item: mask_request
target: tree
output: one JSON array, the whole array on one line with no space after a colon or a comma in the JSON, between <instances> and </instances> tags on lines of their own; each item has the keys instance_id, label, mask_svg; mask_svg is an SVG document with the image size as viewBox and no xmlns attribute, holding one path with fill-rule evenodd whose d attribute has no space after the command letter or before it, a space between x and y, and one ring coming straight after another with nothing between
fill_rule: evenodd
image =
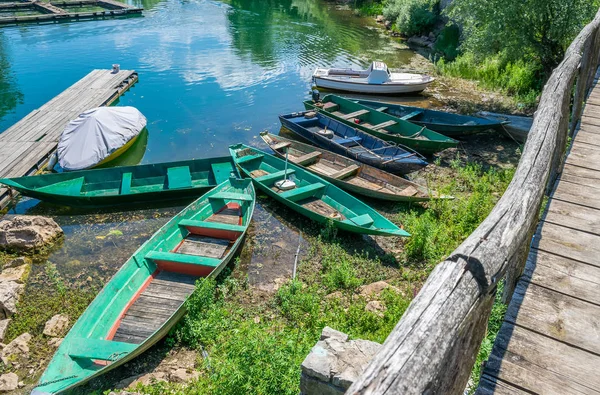
<instances>
[{"instance_id":1,"label":"tree","mask_svg":"<svg viewBox=\"0 0 600 395\"><path fill-rule=\"evenodd\" d=\"M464 40L461 51L471 53L481 60L487 56L500 54L506 62L524 61L539 64L544 74L548 74L561 61L568 46L583 27L592 19L600 4L600 0L454 0L453 4L446 10L448 16L462 26Z\"/></svg>"}]
</instances>

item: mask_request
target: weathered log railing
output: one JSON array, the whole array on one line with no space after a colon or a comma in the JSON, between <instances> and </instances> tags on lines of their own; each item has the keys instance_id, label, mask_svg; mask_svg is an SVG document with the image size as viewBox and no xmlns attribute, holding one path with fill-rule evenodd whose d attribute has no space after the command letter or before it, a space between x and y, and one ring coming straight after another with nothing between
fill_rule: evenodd
<instances>
[{"instance_id":1,"label":"weathered log railing","mask_svg":"<svg viewBox=\"0 0 600 395\"><path fill-rule=\"evenodd\" d=\"M598 65L600 44L600 10L594 20L583 29L567 50L564 60L554 71L543 90L538 109L514 178L504 194L487 218L446 260L438 264L381 349L358 380L348 389L347 394L459 394L464 391L486 329L498 282L506 276L505 296L512 295L516 280L523 271L542 201L548 186L552 186L562 166L569 129L574 130L582 114L583 101L592 83Z\"/></svg>"}]
</instances>

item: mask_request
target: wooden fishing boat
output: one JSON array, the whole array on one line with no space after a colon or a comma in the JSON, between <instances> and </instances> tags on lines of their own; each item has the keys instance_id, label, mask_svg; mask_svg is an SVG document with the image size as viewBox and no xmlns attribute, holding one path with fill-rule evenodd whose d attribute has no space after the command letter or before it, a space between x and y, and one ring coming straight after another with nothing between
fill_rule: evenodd
<instances>
[{"instance_id":1,"label":"wooden fishing boat","mask_svg":"<svg viewBox=\"0 0 600 395\"><path fill-rule=\"evenodd\" d=\"M54 204L83 207L96 207L180 199L198 196L229 178L231 174L237 175L237 171L230 157L221 157L142 165L47 174L34 176L0 179L0 183L7 185L24 195Z\"/></svg>"},{"instance_id":2,"label":"wooden fishing boat","mask_svg":"<svg viewBox=\"0 0 600 395\"><path fill-rule=\"evenodd\" d=\"M458 137L465 136L492 129L501 130L503 124L508 123L503 121L493 120L480 117L463 115L428 109L417 107L394 104L377 101L361 100L356 100L352 99L359 104L393 116L417 125L422 126L449 137Z\"/></svg>"},{"instance_id":3,"label":"wooden fishing boat","mask_svg":"<svg viewBox=\"0 0 600 395\"><path fill-rule=\"evenodd\" d=\"M371 94L396 94L415 93L423 91L426 87L434 81L433 77L418 74L402 73L394 73L390 72L386 64L382 62L377 61L372 63L367 70L342 69L330 68L317 68L313 74L313 81L316 86L321 88Z\"/></svg>"},{"instance_id":4,"label":"wooden fishing boat","mask_svg":"<svg viewBox=\"0 0 600 395\"><path fill-rule=\"evenodd\" d=\"M391 201L415 202L428 200L435 196L436 192L400 177L326 150L320 150L313 146L284 138L265 131L260 133L261 137L279 157L285 158L286 152L290 161L321 177L346 191L368 197ZM313 162L303 163L302 157L318 155Z\"/></svg>"},{"instance_id":5,"label":"wooden fishing boat","mask_svg":"<svg viewBox=\"0 0 600 395\"><path fill-rule=\"evenodd\" d=\"M307 110L314 109L325 113L332 118L384 140L407 146L424 155L429 155L445 149L457 146L458 141L430 130L425 127L416 125L407 121L362 105L350 100L334 95L326 95L321 102L305 101L304 105Z\"/></svg>"},{"instance_id":6,"label":"wooden fishing boat","mask_svg":"<svg viewBox=\"0 0 600 395\"><path fill-rule=\"evenodd\" d=\"M525 143L526 140L533 123L533 117L494 113L492 112L482 111L477 113L477 115L492 120L504 122L502 130L509 137L521 143Z\"/></svg>"},{"instance_id":7,"label":"wooden fishing boat","mask_svg":"<svg viewBox=\"0 0 600 395\"><path fill-rule=\"evenodd\" d=\"M349 126L325 115L321 112L305 111L306 112L295 113L279 116L280 120L283 126L303 138L321 147L394 174L407 174L425 167L427 163L419 154L405 147L396 146L355 128Z\"/></svg>"},{"instance_id":8,"label":"wooden fishing boat","mask_svg":"<svg viewBox=\"0 0 600 395\"><path fill-rule=\"evenodd\" d=\"M38 395L62 393L129 361L146 350L162 338L185 313L185 301L194 290L196 279L217 276L232 258L240 245L251 220L255 203L255 194L251 181L232 178L220 184L201 198L195 201L168 222L140 247L107 284L77 321L62 342L32 394Z\"/></svg>"},{"instance_id":9,"label":"wooden fishing boat","mask_svg":"<svg viewBox=\"0 0 600 395\"><path fill-rule=\"evenodd\" d=\"M331 220L335 226L343 230L362 234L392 236L411 236L366 204L327 181L292 163L287 163L283 160L256 149L240 144L228 147L235 162L240 168L244 175L251 177L256 186L269 196L297 212L319 223L326 223ZM319 154L313 153L305 156L302 160L297 162L306 165L317 158ZM292 180L291 188L286 184L285 190L279 185L284 180Z\"/></svg>"}]
</instances>

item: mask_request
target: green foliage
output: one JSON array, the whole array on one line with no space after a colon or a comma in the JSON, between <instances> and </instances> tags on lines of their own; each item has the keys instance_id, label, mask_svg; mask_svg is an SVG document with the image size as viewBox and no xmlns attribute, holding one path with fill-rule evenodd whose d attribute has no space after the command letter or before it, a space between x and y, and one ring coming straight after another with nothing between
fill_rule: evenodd
<instances>
[{"instance_id":1,"label":"green foliage","mask_svg":"<svg viewBox=\"0 0 600 395\"><path fill-rule=\"evenodd\" d=\"M433 26L439 18L439 0L390 0L383 9L383 13L387 20L391 21L395 21L395 27L400 33L406 36L410 36L428 32Z\"/></svg>"},{"instance_id":2,"label":"green foliage","mask_svg":"<svg viewBox=\"0 0 600 395\"><path fill-rule=\"evenodd\" d=\"M460 38L460 30L458 26L454 24L450 24L442 29L434 45L434 50L438 53L442 54L443 58L449 60L454 60L458 55L458 50Z\"/></svg>"},{"instance_id":3,"label":"green foliage","mask_svg":"<svg viewBox=\"0 0 600 395\"><path fill-rule=\"evenodd\" d=\"M352 290L361 285L361 281L356 276L356 272L353 263L347 254L343 254L339 246L333 246L334 247L325 250L322 258L323 276L323 284L331 291L338 289L345 289Z\"/></svg>"},{"instance_id":4,"label":"green foliage","mask_svg":"<svg viewBox=\"0 0 600 395\"><path fill-rule=\"evenodd\" d=\"M486 57L502 53L510 63L519 61L532 62L540 66L546 73L556 67L564 55L565 50L587 22L591 21L600 3L596 0L528 0L516 1L490 0L483 2L479 0L455 0L448 13L449 17L463 26L465 39L463 46L464 51L476 55L479 62Z\"/></svg>"},{"instance_id":5,"label":"green foliage","mask_svg":"<svg viewBox=\"0 0 600 395\"><path fill-rule=\"evenodd\" d=\"M359 15L364 16L369 16L382 15L384 6L383 2L375 0L366 0L368 1L360 0L355 0L353 6L354 9L357 10Z\"/></svg>"},{"instance_id":6,"label":"green foliage","mask_svg":"<svg viewBox=\"0 0 600 395\"><path fill-rule=\"evenodd\" d=\"M482 372L483 364L490 356L495 339L502 325L507 308L507 305L502 303L501 298L504 284L502 281L498 287L494 303L488 323L486 335L480 347L475 364L471 373L472 384L469 388L469 394L473 394L479 383L480 377Z\"/></svg>"},{"instance_id":7,"label":"green foliage","mask_svg":"<svg viewBox=\"0 0 600 395\"><path fill-rule=\"evenodd\" d=\"M456 175L449 185L440 190L445 194L456 196L456 199L443 199L432 201L426 210L411 210L401 218L407 229L412 235L405 244L405 253L408 260L412 262L421 262L431 266L435 265L457 247L464 239L469 236L490 212L512 179L515 170L501 170L491 169L484 171L480 165L470 163L466 165L457 160L452 162Z\"/></svg>"}]
</instances>

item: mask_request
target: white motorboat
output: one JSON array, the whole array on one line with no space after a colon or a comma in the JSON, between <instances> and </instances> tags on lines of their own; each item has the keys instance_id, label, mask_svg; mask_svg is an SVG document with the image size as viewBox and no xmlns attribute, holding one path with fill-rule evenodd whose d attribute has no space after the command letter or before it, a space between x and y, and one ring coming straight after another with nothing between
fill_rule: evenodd
<instances>
[{"instance_id":1,"label":"white motorboat","mask_svg":"<svg viewBox=\"0 0 600 395\"><path fill-rule=\"evenodd\" d=\"M414 93L423 91L428 85L434 81L433 77L419 74L401 73L394 73L390 72L386 64L375 60L367 70L341 69L330 68L330 69L317 68L313 75L313 80L315 85L320 88L371 94L391 94Z\"/></svg>"}]
</instances>

